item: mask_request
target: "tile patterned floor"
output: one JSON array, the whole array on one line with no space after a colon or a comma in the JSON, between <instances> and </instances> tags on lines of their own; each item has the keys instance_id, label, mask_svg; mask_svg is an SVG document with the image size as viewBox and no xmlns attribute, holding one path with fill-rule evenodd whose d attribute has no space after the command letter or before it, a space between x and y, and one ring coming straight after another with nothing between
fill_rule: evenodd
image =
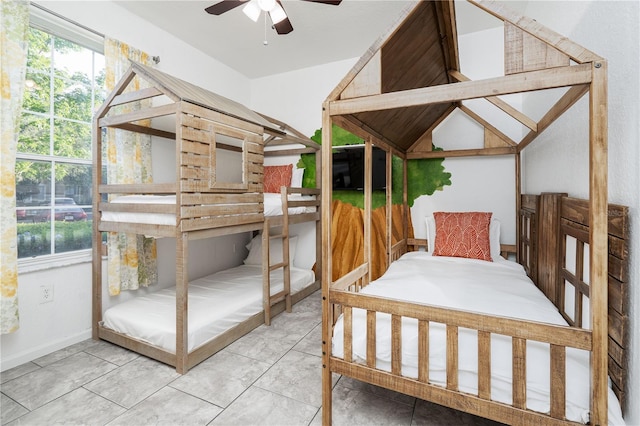
<instances>
[{"instance_id":1,"label":"tile patterned floor","mask_svg":"<svg viewBox=\"0 0 640 426\"><path fill-rule=\"evenodd\" d=\"M0 425L49 425L53 424L98 425L321 425L321 400L320 297L319 291L295 306L292 313L283 313L273 320L271 327L261 326L181 376L170 367L106 342L86 340L0 374ZM498 425L492 422L337 375L334 379L333 425Z\"/></svg>"}]
</instances>

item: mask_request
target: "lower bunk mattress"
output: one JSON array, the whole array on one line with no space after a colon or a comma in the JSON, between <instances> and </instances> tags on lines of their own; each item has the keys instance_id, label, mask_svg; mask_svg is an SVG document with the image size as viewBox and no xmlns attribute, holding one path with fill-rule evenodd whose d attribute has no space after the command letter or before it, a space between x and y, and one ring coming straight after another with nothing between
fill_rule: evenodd
<instances>
[{"instance_id":1,"label":"lower bunk mattress","mask_svg":"<svg viewBox=\"0 0 640 426\"><path fill-rule=\"evenodd\" d=\"M515 318L560 325L567 325L558 310L530 280L520 264L502 259L495 262L430 255L425 252L412 252L404 255L392 264L384 275L360 291L365 294L491 315ZM566 352L567 365L566 418L583 424L589 421L590 385L589 352L568 348ZM527 344L527 408L544 413L550 412L550 366L549 345L529 340ZM491 338L491 400L511 404L512 400L512 346L510 337L493 334ZM459 333L459 391L477 395L478 391L477 367L478 363L477 332L460 328ZM443 324L429 323L429 379L432 384L446 386L446 332ZM402 318L402 358L401 375L413 378L418 378L418 346L417 319ZM378 313L376 321L376 369L391 372L391 315ZM367 352L366 311L353 308L353 358L356 363L366 364ZM344 358L343 332L345 327L341 316L333 329L332 356ZM619 403L613 391L609 388L609 425L624 424Z\"/></svg>"},{"instance_id":2,"label":"lower bunk mattress","mask_svg":"<svg viewBox=\"0 0 640 426\"><path fill-rule=\"evenodd\" d=\"M193 350L263 310L263 291L262 266L254 265L242 265L189 282L188 295L188 352ZM176 289L172 287L132 299L108 309L104 312L102 326L175 353L176 337ZM315 276L312 270L290 267L291 295L296 293L315 283ZM284 289L283 274L280 270L271 272L271 295L276 294Z\"/></svg>"}]
</instances>

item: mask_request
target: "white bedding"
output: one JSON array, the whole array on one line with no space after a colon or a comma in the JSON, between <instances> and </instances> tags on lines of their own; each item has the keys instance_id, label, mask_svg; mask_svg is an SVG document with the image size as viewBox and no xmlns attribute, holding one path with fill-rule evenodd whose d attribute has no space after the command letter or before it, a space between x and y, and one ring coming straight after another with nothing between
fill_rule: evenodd
<instances>
[{"instance_id":1,"label":"white bedding","mask_svg":"<svg viewBox=\"0 0 640 426\"><path fill-rule=\"evenodd\" d=\"M176 226L176 218L174 214L123 212L106 211L102 213L102 220L113 222L134 223L164 225ZM157 204L176 205L176 195L126 195L111 200L112 203L153 204ZM282 209L281 194L277 193L264 193L264 216L278 216L282 214ZM298 214L315 211L315 207L309 207L302 206L288 208L289 214ZM293 194L288 197L290 201L311 200L315 198L312 196L305 196L298 194Z\"/></svg>"},{"instance_id":2,"label":"white bedding","mask_svg":"<svg viewBox=\"0 0 640 426\"><path fill-rule=\"evenodd\" d=\"M495 262L435 256L422 252L412 252L404 255L390 266L389 270L382 277L368 285L361 293L494 315L525 319L554 324L567 325L557 309L535 286L526 275L521 265L504 260ZM589 352L568 348L566 373L567 381L566 416L570 420L586 423L589 418ZM536 342L527 342L527 408L547 414L550 409L549 394L549 346ZM491 354L491 395L493 400L510 404L512 399L511 390L511 339L503 336L492 335ZM466 329L459 329L459 390L477 395L477 333ZM446 387L446 350L444 325L431 323L430 328L430 341L429 376L432 383ZM402 318L402 375L417 379L417 320ZM377 313L377 369L391 371L391 336L390 315ZM366 363L366 325L365 310L353 309L353 357L356 362ZM343 358L343 322L341 316L334 329L332 344L332 355ZM624 424L619 403L613 391L609 389L609 424Z\"/></svg>"},{"instance_id":3,"label":"white bedding","mask_svg":"<svg viewBox=\"0 0 640 426\"><path fill-rule=\"evenodd\" d=\"M259 312L263 309L263 299L262 266L242 265L189 282L188 315L188 349L191 351ZM176 334L175 317L175 287L138 297L110 308L104 313L103 326L147 342L171 352L175 352ZM315 282L314 271L291 267L291 293L295 294ZM283 277L282 270L271 272L271 293L275 294L283 289Z\"/></svg>"}]
</instances>

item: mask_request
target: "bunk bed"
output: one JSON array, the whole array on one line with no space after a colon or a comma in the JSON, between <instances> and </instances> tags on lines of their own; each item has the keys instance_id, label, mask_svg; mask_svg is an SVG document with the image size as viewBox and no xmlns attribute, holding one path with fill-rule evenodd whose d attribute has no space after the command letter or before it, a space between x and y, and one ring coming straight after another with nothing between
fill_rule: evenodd
<instances>
[{"instance_id":1,"label":"bunk bed","mask_svg":"<svg viewBox=\"0 0 640 426\"><path fill-rule=\"evenodd\" d=\"M181 374L262 323L269 324L272 317L318 289L321 283L314 272L293 266L295 238L289 236L289 225L314 221L318 248L320 243L319 220L319 189L301 188L300 177L296 188L291 176L298 174L293 165L264 166L265 155L318 153L318 146L281 122L271 121L235 102L152 68L133 62L130 70L125 74L94 117L93 162L94 166L93 317L93 338L109 341L173 366ZM102 235L106 232L139 234L155 238L170 237L176 240L176 286L133 299L112 307L106 313L103 306ZM169 140L175 144L175 181L168 183L123 184L106 182L103 167L103 156L106 152L105 137L107 127L152 136L151 143ZM246 264L189 282L188 271L189 241L239 233L255 234ZM288 148L267 154L264 147L271 143Z\"/></svg>"},{"instance_id":2,"label":"bunk bed","mask_svg":"<svg viewBox=\"0 0 640 426\"><path fill-rule=\"evenodd\" d=\"M454 2L425 1L409 6L395 24L373 44L323 103L322 188L323 424L332 424L332 377L335 373L507 424L605 424L622 422L621 411L626 394L628 208L607 204L607 127L606 60L537 23L490 1L469 1L505 23L505 76L472 82L460 72ZM408 238L407 159L498 156L514 156L517 225L516 244L493 248L485 236L481 252L500 253L517 261L500 260L494 253L488 260L466 259L435 241ZM381 278L371 281L371 254L365 250L364 262L338 279L332 280L331 130L334 123L366 140L364 234L365 248L371 237L371 152L374 145L403 160L405 228L404 239L387 247L388 270ZM589 200L577 200L562 194L526 195L521 190L521 152L543 131L584 95L589 92ZM454 111L462 111L484 129L484 148L432 151L432 132ZM561 87L569 88L539 121L534 121L496 96ZM521 141L514 141L474 111L463 100L483 98L530 129ZM387 161L387 209L391 204L391 161ZM429 252L407 252L410 247L428 246ZM489 234L490 226L484 222L481 232Z\"/></svg>"}]
</instances>

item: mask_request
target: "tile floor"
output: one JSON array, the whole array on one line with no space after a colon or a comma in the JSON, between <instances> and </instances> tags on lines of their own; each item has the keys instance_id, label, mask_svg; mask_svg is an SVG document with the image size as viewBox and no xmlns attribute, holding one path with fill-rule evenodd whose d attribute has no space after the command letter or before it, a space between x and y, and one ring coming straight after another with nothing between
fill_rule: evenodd
<instances>
[{"instance_id":1,"label":"tile floor","mask_svg":"<svg viewBox=\"0 0 640 426\"><path fill-rule=\"evenodd\" d=\"M316 293L294 306L293 313L283 313L273 320L271 327L261 326L181 376L170 367L103 341L86 340L0 374L1 425L49 425L53 424L100 425L321 425L321 357L320 294ZM335 377L333 404L333 425L497 425L493 422L343 377Z\"/></svg>"}]
</instances>

